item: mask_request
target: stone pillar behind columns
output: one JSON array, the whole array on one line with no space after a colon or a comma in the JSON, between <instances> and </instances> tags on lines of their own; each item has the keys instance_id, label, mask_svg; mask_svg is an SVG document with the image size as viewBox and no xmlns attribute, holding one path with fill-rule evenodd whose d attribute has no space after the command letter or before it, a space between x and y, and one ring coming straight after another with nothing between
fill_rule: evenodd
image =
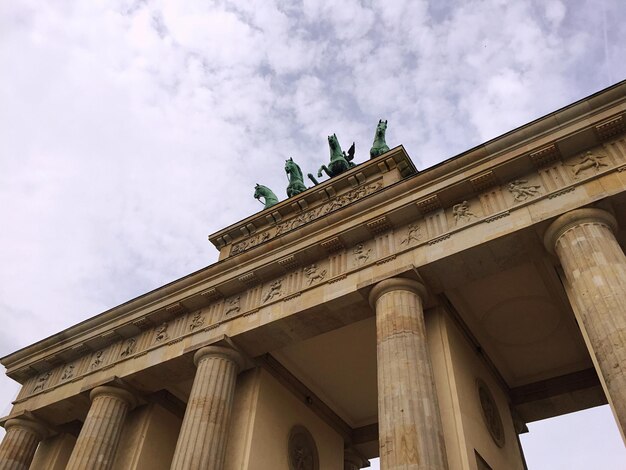
<instances>
[{"instance_id":1,"label":"stone pillar behind columns","mask_svg":"<svg viewBox=\"0 0 626 470\"><path fill-rule=\"evenodd\" d=\"M136 402L134 396L128 391L118 387L110 386L101 386L93 389L90 394L92 403L66 468L68 470L107 470L112 467L125 419L129 409L133 407Z\"/></svg>"},{"instance_id":2,"label":"stone pillar behind columns","mask_svg":"<svg viewBox=\"0 0 626 470\"><path fill-rule=\"evenodd\" d=\"M370 294L370 301L376 311L378 390L379 440L381 467L386 470L402 469L407 470L444 470L448 468L441 421L426 337L422 301L426 295L426 289L421 283L409 279L395 278L382 281L374 287Z\"/></svg>"},{"instance_id":3,"label":"stone pillar behind columns","mask_svg":"<svg viewBox=\"0 0 626 470\"><path fill-rule=\"evenodd\" d=\"M556 219L547 230L544 239L547 249L558 256L569 284L571 299L574 303L580 326L584 330L605 386L605 391L611 404L623 437L626 430L626 258L614 235L617 225L615 218L609 213L599 209L585 208L569 212Z\"/></svg>"},{"instance_id":4,"label":"stone pillar behind columns","mask_svg":"<svg viewBox=\"0 0 626 470\"><path fill-rule=\"evenodd\" d=\"M39 443L46 434L46 429L44 425L31 419L16 418L7 420L4 426L6 433L0 447L0 470L25 470L29 469L31 463L37 447Z\"/></svg>"},{"instance_id":5,"label":"stone pillar behind columns","mask_svg":"<svg viewBox=\"0 0 626 470\"><path fill-rule=\"evenodd\" d=\"M236 351L230 348L218 346L209 346L196 351L194 358L197 369L178 440L171 468L173 470L187 470L204 469L219 470L223 468L228 431L237 375L244 363L243 357Z\"/></svg>"}]
</instances>

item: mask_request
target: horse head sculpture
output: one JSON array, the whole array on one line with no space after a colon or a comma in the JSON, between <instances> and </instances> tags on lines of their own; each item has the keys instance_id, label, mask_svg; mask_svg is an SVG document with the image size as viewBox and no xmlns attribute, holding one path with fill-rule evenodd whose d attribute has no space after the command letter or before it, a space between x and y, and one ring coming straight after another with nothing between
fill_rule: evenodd
<instances>
[{"instance_id":1,"label":"horse head sculpture","mask_svg":"<svg viewBox=\"0 0 626 470\"><path fill-rule=\"evenodd\" d=\"M279 202L277 197L272 190L263 185L257 184L255 186L254 198L260 201L261 196L265 199L264 206L264 210L278 203Z\"/></svg>"}]
</instances>

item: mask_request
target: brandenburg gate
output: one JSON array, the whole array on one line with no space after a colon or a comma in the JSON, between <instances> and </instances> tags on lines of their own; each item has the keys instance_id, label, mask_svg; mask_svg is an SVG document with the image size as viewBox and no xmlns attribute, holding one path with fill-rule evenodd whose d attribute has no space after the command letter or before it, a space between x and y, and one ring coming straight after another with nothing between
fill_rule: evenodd
<instances>
[{"instance_id":1,"label":"brandenburg gate","mask_svg":"<svg viewBox=\"0 0 626 470\"><path fill-rule=\"evenodd\" d=\"M0 469L108 469L351 470L369 466L368 458L380 457L382 469L525 469L519 438L529 422L609 403L622 434L626 426L626 125L626 82L621 83L420 172L402 147L379 147L371 158L209 236L220 253L218 262L0 359L10 377L23 385L8 416L0 420L7 432L0 446Z\"/></svg>"}]
</instances>

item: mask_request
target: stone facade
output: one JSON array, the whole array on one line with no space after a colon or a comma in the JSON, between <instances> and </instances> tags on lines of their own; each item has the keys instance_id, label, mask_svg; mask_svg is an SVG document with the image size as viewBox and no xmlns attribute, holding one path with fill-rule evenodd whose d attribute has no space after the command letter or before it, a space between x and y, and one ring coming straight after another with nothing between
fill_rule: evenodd
<instances>
[{"instance_id":1,"label":"stone facade","mask_svg":"<svg viewBox=\"0 0 626 470\"><path fill-rule=\"evenodd\" d=\"M23 384L10 414L1 421L8 432L0 448L1 468L142 468L362 468L369 458L380 455L383 469L475 469L477 460L494 468L524 468L516 436L531 421L609 402L622 431L626 423L626 327L620 306L626 304L626 261L621 242L626 216L626 142L623 123L626 112L626 83L622 83L420 173L401 146L208 237L220 251L220 262L2 359L8 375ZM303 429L310 442L288 445L292 429Z\"/></svg>"}]
</instances>

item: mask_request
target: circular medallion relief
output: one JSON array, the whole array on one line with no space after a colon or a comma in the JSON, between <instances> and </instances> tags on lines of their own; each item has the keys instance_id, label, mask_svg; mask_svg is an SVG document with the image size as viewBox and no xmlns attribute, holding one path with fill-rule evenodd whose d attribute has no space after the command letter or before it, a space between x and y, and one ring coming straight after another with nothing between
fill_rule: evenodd
<instances>
[{"instance_id":1,"label":"circular medallion relief","mask_svg":"<svg viewBox=\"0 0 626 470\"><path fill-rule=\"evenodd\" d=\"M503 424L495 401L490 391L485 383L481 379L477 379L476 382L483 419L494 441L498 447L503 447L505 442L505 437Z\"/></svg>"},{"instance_id":2,"label":"circular medallion relief","mask_svg":"<svg viewBox=\"0 0 626 470\"><path fill-rule=\"evenodd\" d=\"M317 449L313 437L305 427L296 424L291 430L289 435L288 448L289 470L319 470L319 461Z\"/></svg>"}]
</instances>

